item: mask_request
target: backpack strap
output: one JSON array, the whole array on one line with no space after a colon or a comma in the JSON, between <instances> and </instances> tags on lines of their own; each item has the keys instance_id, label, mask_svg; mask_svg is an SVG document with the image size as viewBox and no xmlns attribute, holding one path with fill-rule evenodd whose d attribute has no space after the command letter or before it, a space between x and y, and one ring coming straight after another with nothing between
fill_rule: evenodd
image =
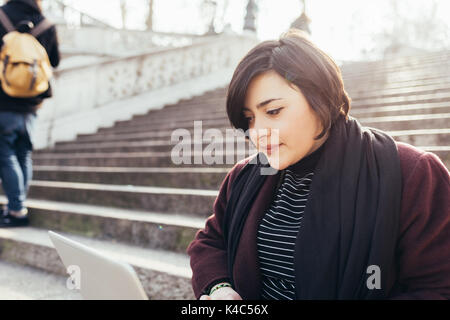
<instances>
[{"instance_id":1,"label":"backpack strap","mask_svg":"<svg viewBox=\"0 0 450 320\"><path fill-rule=\"evenodd\" d=\"M53 26L53 25L48 19L44 18L40 23L31 30L30 34L34 36L36 38L42 34L44 32Z\"/></svg>"},{"instance_id":2,"label":"backpack strap","mask_svg":"<svg viewBox=\"0 0 450 320\"><path fill-rule=\"evenodd\" d=\"M6 30L7 32L8 33L16 30L14 26L9 18L1 8L0 9L0 22Z\"/></svg>"}]
</instances>

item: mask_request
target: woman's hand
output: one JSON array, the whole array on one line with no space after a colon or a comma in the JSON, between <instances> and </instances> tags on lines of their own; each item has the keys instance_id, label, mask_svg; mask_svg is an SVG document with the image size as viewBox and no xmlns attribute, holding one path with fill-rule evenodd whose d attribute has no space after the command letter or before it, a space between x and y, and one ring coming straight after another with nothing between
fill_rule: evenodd
<instances>
[{"instance_id":1,"label":"woman's hand","mask_svg":"<svg viewBox=\"0 0 450 320\"><path fill-rule=\"evenodd\" d=\"M215 291L210 295L202 295L199 300L242 300L242 299L239 294L230 287L222 287L224 288L220 288Z\"/></svg>"}]
</instances>

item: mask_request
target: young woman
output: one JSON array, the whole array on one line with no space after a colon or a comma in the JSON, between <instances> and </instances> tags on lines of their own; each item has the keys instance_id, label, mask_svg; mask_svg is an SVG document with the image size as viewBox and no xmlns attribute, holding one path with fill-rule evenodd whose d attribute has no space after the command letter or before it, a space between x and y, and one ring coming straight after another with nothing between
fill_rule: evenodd
<instances>
[{"instance_id":1,"label":"young woman","mask_svg":"<svg viewBox=\"0 0 450 320\"><path fill-rule=\"evenodd\" d=\"M227 113L233 127L251 131L249 137L261 152L237 163L227 175L221 186L213 212L188 248L193 272L192 285L197 299L430 299L450 298L450 178L448 170L437 156L404 143L396 142L383 131L363 126L349 115L350 99L345 91L340 71L331 58L313 44L300 31L289 31L277 41L266 41L256 46L240 62L230 83L227 99ZM262 155L277 174L262 175Z\"/></svg>"}]
</instances>

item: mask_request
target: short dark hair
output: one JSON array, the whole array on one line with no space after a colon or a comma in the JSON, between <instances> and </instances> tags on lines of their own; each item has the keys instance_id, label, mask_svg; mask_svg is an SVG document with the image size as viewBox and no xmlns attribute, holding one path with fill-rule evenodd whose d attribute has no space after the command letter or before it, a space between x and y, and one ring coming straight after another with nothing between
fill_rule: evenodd
<instances>
[{"instance_id":1,"label":"short dark hair","mask_svg":"<svg viewBox=\"0 0 450 320\"><path fill-rule=\"evenodd\" d=\"M320 119L324 129L315 139L319 139L325 135L339 117L348 118L351 100L344 88L343 80L340 69L330 56L325 53L309 40L307 34L297 29L292 29L282 35L279 40L264 41L252 49L238 64L228 88L226 104L228 117L233 127L247 131L248 123L243 114L245 99L249 84L254 77L269 71L274 71L291 83L299 88L313 110Z\"/></svg>"}]
</instances>

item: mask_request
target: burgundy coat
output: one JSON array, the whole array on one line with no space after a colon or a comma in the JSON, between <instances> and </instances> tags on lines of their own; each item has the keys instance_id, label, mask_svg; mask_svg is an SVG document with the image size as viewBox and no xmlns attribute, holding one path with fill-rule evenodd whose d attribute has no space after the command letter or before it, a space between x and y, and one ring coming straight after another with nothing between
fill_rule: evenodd
<instances>
[{"instance_id":1,"label":"burgundy coat","mask_svg":"<svg viewBox=\"0 0 450 320\"><path fill-rule=\"evenodd\" d=\"M402 198L399 228L396 251L397 274L395 276L395 291L390 298L395 299L450 299L450 177L449 172L442 162L435 154L422 151L406 143L396 142L402 170ZM207 219L205 228L199 231L187 250L191 258L191 267L193 272L192 283L195 295L198 299L203 291L213 282L228 277L227 266L227 255L222 232L222 223L233 180L245 164L251 158L246 158L235 165L223 181L213 207L213 214ZM256 240L258 227L271 202L280 173L267 178L255 200L244 226L236 255L233 271L235 289L243 299L260 299L261 283Z\"/></svg>"}]
</instances>

